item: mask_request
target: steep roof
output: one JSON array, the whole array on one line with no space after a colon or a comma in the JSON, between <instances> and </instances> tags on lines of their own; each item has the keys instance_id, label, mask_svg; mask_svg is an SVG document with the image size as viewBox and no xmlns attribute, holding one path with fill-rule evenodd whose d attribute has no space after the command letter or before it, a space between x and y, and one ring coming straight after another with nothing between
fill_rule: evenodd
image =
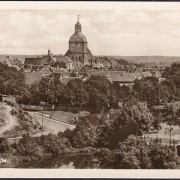
<instances>
[{"instance_id":1,"label":"steep roof","mask_svg":"<svg viewBox=\"0 0 180 180\"><path fill-rule=\"evenodd\" d=\"M61 84L67 85L70 80L77 79L83 79L80 77L63 77L61 81L63 83Z\"/></svg>"},{"instance_id":2,"label":"steep roof","mask_svg":"<svg viewBox=\"0 0 180 180\"><path fill-rule=\"evenodd\" d=\"M144 71L146 72L141 72L144 77L146 78L147 77L151 77L152 75L152 73L148 71Z\"/></svg>"},{"instance_id":3,"label":"steep roof","mask_svg":"<svg viewBox=\"0 0 180 180\"><path fill-rule=\"evenodd\" d=\"M27 65L29 64L34 65L40 65L41 63L41 58L37 57L38 58L25 58L25 60L24 64Z\"/></svg>"},{"instance_id":4,"label":"steep roof","mask_svg":"<svg viewBox=\"0 0 180 180\"><path fill-rule=\"evenodd\" d=\"M118 61L112 58L108 58L108 59L111 63L114 67L115 66L119 64Z\"/></svg>"},{"instance_id":5,"label":"steep roof","mask_svg":"<svg viewBox=\"0 0 180 180\"><path fill-rule=\"evenodd\" d=\"M70 76L71 72L67 72L65 69L59 68L61 69L55 69L53 70L53 74L63 74L63 77L65 75L66 76Z\"/></svg>"},{"instance_id":6,"label":"steep roof","mask_svg":"<svg viewBox=\"0 0 180 180\"><path fill-rule=\"evenodd\" d=\"M100 60L104 67L108 67L112 66L112 64L109 60L105 58L101 58Z\"/></svg>"},{"instance_id":7,"label":"steep roof","mask_svg":"<svg viewBox=\"0 0 180 180\"><path fill-rule=\"evenodd\" d=\"M45 56L41 57L41 59L40 64L43 65L48 65L49 64L51 60L51 56Z\"/></svg>"},{"instance_id":8,"label":"steep roof","mask_svg":"<svg viewBox=\"0 0 180 180\"><path fill-rule=\"evenodd\" d=\"M121 65L117 65L119 66L115 66L113 69L117 71L127 71L127 68L125 68Z\"/></svg>"},{"instance_id":9,"label":"steep roof","mask_svg":"<svg viewBox=\"0 0 180 180\"><path fill-rule=\"evenodd\" d=\"M56 58L57 61L63 61L69 63L73 63L73 62L69 57L65 55L66 56L60 55L55 55L52 57Z\"/></svg>"},{"instance_id":10,"label":"steep roof","mask_svg":"<svg viewBox=\"0 0 180 180\"><path fill-rule=\"evenodd\" d=\"M57 63L58 63L62 62L66 64L67 67L69 65L69 63L73 63L73 62L69 57L60 55L58 57L57 55L53 57L55 58Z\"/></svg>"},{"instance_id":11,"label":"steep roof","mask_svg":"<svg viewBox=\"0 0 180 180\"><path fill-rule=\"evenodd\" d=\"M113 82L120 82L127 83L125 82L131 83L135 81L139 75L140 74L134 73L128 73L123 76L112 76L108 77L109 80Z\"/></svg>"},{"instance_id":12,"label":"steep roof","mask_svg":"<svg viewBox=\"0 0 180 180\"><path fill-rule=\"evenodd\" d=\"M91 52L88 47L87 50L88 55L91 55L92 58L92 53Z\"/></svg>"},{"instance_id":13,"label":"steep roof","mask_svg":"<svg viewBox=\"0 0 180 180\"><path fill-rule=\"evenodd\" d=\"M43 72L32 72L34 73L28 72L24 72L25 78L25 84L30 85L34 84L34 83L39 81L43 75L45 73Z\"/></svg>"}]
</instances>

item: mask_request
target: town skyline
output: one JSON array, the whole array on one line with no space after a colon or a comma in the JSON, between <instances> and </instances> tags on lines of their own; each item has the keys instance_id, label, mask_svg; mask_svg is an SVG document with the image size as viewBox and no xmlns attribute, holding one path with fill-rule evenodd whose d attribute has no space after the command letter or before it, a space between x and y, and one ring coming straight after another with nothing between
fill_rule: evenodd
<instances>
[{"instance_id":1,"label":"town skyline","mask_svg":"<svg viewBox=\"0 0 180 180\"><path fill-rule=\"evenodd\" d=\"M115 10L101 10L97 11L93 10L16 10L0 10L1 19L0 26L0 41L1 43L0 54L36 55L45 54L49 48L53 54L64 54L68 48L68 44L69 36L73 34L74 30L74 26L77 21L78 15L80 15L80 21L82 25L82 32L87 38L89 47L94 55L119 56L180 56L180 52L178 52L178 48L180 45L180 29L177 24L180 23L180 14L178 11L136 10L126 10L120 9L119 11Z\"/></svg>"}]
</instances>

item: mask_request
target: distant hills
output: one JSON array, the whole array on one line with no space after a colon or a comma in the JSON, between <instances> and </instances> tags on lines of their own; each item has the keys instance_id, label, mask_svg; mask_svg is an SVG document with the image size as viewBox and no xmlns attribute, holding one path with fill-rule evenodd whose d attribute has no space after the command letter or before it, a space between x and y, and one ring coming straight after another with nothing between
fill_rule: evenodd
<instances>
[{"instance_id":1,"label":"distant hills","mask_svg":"<svg viewBox=\"0 0 180 180\"><path fill-rule=\"evenodd\" d=\"M175 62L180 62L180 57L176 56L96 56L99 57L105 57L119 59L123 59L129 61L131 63L143 63L148 64L146 63L161 64L168 65Z\"/></svg>"},{"instance_id":2,"label":"distant hills","mask_svg":"<svg viewBox=\"0 0 180 180\"><path fill-rule=\"evenodd\" d=\"M111 58L119 60L122 59L126 60L131 63L136 63L155 64L159 64L168 65L175 62L180 62L180 57L176 56L106 56L100 55L102 56L95 56L98 57L108 57L110 60ZM12 63L15 59L22 63L24 63L24 61L26 57L34 57L43 56L41 55L15 55L11 54L13 55L0 55L0 62L6 62L8 64L12 64Z\"/></svg>"}]
</instances>

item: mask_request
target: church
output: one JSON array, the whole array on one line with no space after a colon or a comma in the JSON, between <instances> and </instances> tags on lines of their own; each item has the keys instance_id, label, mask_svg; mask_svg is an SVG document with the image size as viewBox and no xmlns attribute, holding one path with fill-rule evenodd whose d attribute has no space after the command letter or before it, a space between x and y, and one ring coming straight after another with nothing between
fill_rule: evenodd
<instances>
[{"instance_id":1,"label":"church","mask_svg":"<svg viewBox=\"0 0 180 180\"><path fill-rule=\"evenodd\" d=\"M87 65L90 64L91 60L93 57L92 53L91 52L88 48L88 43L86 38L82 33L82 27L79 21L79 17L78 15L78 20L76 24L75 25L75 30L74 34L70 37L69 42L69 48L65 55L66 56L67 56L74 62L79 62L83 64L83 65Z\"/></svg>"}]
</instances>

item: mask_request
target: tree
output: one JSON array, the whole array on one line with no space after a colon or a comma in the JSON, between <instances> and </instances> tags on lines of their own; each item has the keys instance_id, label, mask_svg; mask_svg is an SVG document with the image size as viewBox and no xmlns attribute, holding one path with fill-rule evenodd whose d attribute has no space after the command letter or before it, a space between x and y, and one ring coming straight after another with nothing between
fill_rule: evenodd
<instances>
[{"instance_id":1,"label":"tree","mask_svg":"<svg viewBox=\"0 0 180 180\"><path fill-rule=\"evenodd\" d=\"M166 146L161 145L157 140L153 140L152 142L147 143L147 141L140 137L134 136L130 136L123 142L118 143L118 145L115 149L111 151L107 149L100 151L97 155L99 158L100 165L101 167L111 169L111 168L116 169L173 169L178 168L178 160L177 156L174 151L171 150Z\"/></svg>"},{"instance_id":2,"label":"tree","mask_svg":"<svg viewBox=\"0 0 180 180\"><path fill-rule=\"evenodd\" d=\"M24 75L21 71L19 71L15 68L14 67L10 67L6 64L4 64L0 62L0 93L3 94L16 95L20 95L21 91L25 86Z\"/></svg>"},{"instance_id":3,"label":"tree","mask_svg":"<svg viewBox=\"0 0 180 180\"><path fill-rule=\"evenodd\" d=\"M87 93L83 83L82 80L78 79L74 79L74 80L69 81L67 85L70 89L72 89L74 99L72 100L74 105L76 106L80 106L81 107L84 105L86 105L89 99L88 93Z\"/></svg>"},{"instance_id":4,"label":"tree","mask_svg":"<svg viewBox=\"0 0 180 180\"><path fill-rule=\"evenodd\" d=\"M103 125L99 125L97 128L97 144L96 146L100 148L110 148L111 146L111 140L113 133L113 128L111 123L104 123Z\"/></svg>"},{"instance_id":5,"label":"tree","mask_svg":"<svg viewBox=\"0 0 180 180\"><path fill-rule=\"evenodd\" d=\"M8 143L6 139L2 137L0 137L0 153L7 153L8 152L10 148Z\"/></svg>"},{"instance_id":6,"label":"tree","mask_svg":"<svg viewBox=\"0 0 180 180\"><path fill-rule=\"evenodd\" d=\"M26 156L30 155L34 155L34 150L37 146L37 144L34 139L35 138L31 138L29 133L25 134L24 134L22 139L20 139L19 143L17 145L17 151L22 155Z\"/></svg>"},{"instance_id":7,"label":"tree","mask_svg":"<svg viewBox=\"0 0 180 180\"><path fill-rule=\"evenodd\" d=\"M79 148L87 147L91 147L95 146L96 142L96 130L94 126L90 123L90 121L85 118L82 118L81 120L80 118L76 126L76 127L73 131L73 139L72 137L73 146Z\"/></svg>"},{"instance_id":8,"label":"tree","mask_svg":"<svg viewBox=\"0 0 180 180\"><path fill-rule=\"evenodd\" d=\"M29 91L31 95L29 96L31 96L30 99L29 104L32 104L39 105L40 103L41 100L42 102L41 97L40 95L39 97L40 92L39 91L38 84L36 83L32 85L30 86L32 87L28 88L28 92Z\"/></svg>"},{"instance_id":9,"label":"tree","mask_svg":"<svg viewBox=\"0 0 180 180\"><path fill-rule=\"evenodd\" d=\"M169 102L175 99L176 89L175 85L172 82L168 81L167 80L160 83L158 82L156 78L152 77L150 78L146 78L142 80L136 80L134 85L133 89L139 94L138 97L139 100L147 102L150 107L156 105L160 105L160 104Z\"/></svg>"},{"instance_id":10,"label":"tree","mask_svg":"<svg viewBox=\"0 0 180 180\"><path fill-rule=\"evenodd\" d=\"M137 93L138 91L139 97L139 98L142 102L143 101L147 102L150 106L159 104L160 102L158 87L159 87L158 82L153 82L150 80L146 80L146 79L144 80L136 80L133 88Z\"/></svg>"},{"instance_id":11,"label":"tree","mask_svg":"<svg viewBox=\"0 0 180 180\"><path fill-rule=\"evenodd\" d=\"M66 86L63 88L61 99L62 106L63 105L67 106L66 107L72 106L75 104L73 103L74 97L73 90L70 88Z\"/></svg>"},{"instance_id":12,"label":"tree","mask_svg":"<svg viewBox=\"0 0 180 180\"><path fill-rule=\"evenodd\" d=\"M149 152L148 155L151 161L151 168L154 169L174 169L178 168L178 160L177 156L174 151L173 151L167 146L160 145L158 142L153 142L147 147L149 148Z\"/></svg>"},{"instance_id":13,"label":"tree","mask_svg":"<svg viewBox=\"0 0 180 180\"><path fill-rule=\"evenodd\" d=\"M113 84L113 88L116 90L117 98L118 100L122 102L126 101L131 98L134 97L134 98L138 98L138 93L129 87L128 86L124 86L120 87L119 84Z\"/></svg>"},{"instance_id":14,"label":"tree","mask_svg":"<svg viewBox=\"0 0 180 180\"><path fill-rule=\"evenodd\" d=\"M169 88L174 90L175 89L176 89L176 93L174 93L178 99L179 97L180 99L180 92L179 94L180 90L180 63L174 63L170 66L172 67L167 68L164 72L162 76L166 78L168 80L165 82L169 82L167 81L171 82L171 86L169 86ZM173 83L173 87L172 85Z\"/></svg>"},{"instance_id":15,"label":"tree","mask_svg":"<svg viewBox=\"0 0 180 180\"><path fill-rule=\"evenodd\" d=\"M88 106L97 111L101 111L103 109L101 108L105 108L109 107L109 100L110 102L109 96L111 84L107 78L105 77L95 76L91 76L90 79L85 82L85 86L87 91L89 95L89 99Z\"/></svg>"},{"instance_id":16,"label":"tree","mask_svg":"<svg viewBox=\"0 0 180 180\"><path fill-rule=\"evenodd\" d=\"M43 78L39 81L38 86L38 88L39 92L38 90L39 96L41 100L42 101L47 103L49 99L49 94L50 94L49 90L51 85L50 84L48 79L44 78Z\"/></svg>"},{"instance_id":17,"label":"tree","mask_svg":"<svg viewBox=\"0 0 180 180\"><path fill-rule=\"evenodd\" d=\"M163 113L164 118L164 122L168 124L170 126L169 130L170 134L170 148L171 146L171 131L173 130L172 125L179 125L178 117L180 116L180 104L172 103L174 104L166 104L165 109L166 107L166 110L164 114Z\"/></svg>"},{"instance_id":18,"label":"tree","mask_svg":"<svg viewBox=\"0 0 180 180\"><path fill-rule=\"evenodd\" d=\"M166 110L163 115L164 119L164 122L170 125L179 125L179 123L178 119L180 115L180 104L178 103L173 103L169 104L166 104L165 107Z\"/></svg>"},{"instance_id":19,"label":"tree","mask_svg":"<svg viewBox=\"0 0 180 180\"><path fill-rule=\"evenodd\" d=\"M111 143L112 147L116 147L117 143L125 141L128 137L130 135L142 135L150 130L154 123L154 119L152 115L147 107L147 104L145 103L140 102L134 99L133 100L127 101L124 105L123 109L120 110L120 114L118 118L113 122L113 136L111 140Z\"/></svg>"}]
</instances>

